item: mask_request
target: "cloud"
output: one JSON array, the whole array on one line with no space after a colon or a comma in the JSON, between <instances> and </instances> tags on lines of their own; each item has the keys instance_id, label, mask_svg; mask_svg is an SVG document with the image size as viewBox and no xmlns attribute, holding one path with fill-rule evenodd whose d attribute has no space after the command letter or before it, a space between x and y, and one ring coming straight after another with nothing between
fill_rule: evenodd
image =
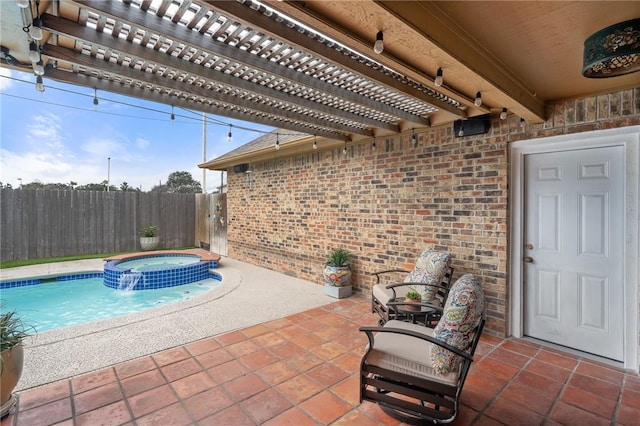
<instances>
[{"instance_id":1,"label":"cloud","mask_svg":"<svg viewBox=\"0 0 640 426\"><path fill-rule=\"evenodd\" d=\"M11 70L10 70L6 68L2 68L0 67L0 79L0 90L6 90L13 86L14 82L15 81L11 80L12 75ZM5 77L9 77L10 78L5 78Z\"/></svg>"},{"instance_id":2,"label":"cloud","mask_svg":"<svg viewBox=\"0 0 640 426\"><path fill-rule=\"evenodd\" d=\"M142 138L138 138L135 140L135 144L137 148L142 149L146 149L151 143L148 139Z\"/></svg>"},{"instance_id":3,"label":"cloud","mask_svg":"<svg viewBox=\"0 0 640 426\"><path fill-rule=\"evenodd\" d=\"M60 122L60 118L56 115L52 113L44 113L46 114L33 116L27 127L27 139L31 144L43 147L47 147L53 151L58 152L64 148L63 139L60 134L61 127Z\"/></svg>"}]
</instances>

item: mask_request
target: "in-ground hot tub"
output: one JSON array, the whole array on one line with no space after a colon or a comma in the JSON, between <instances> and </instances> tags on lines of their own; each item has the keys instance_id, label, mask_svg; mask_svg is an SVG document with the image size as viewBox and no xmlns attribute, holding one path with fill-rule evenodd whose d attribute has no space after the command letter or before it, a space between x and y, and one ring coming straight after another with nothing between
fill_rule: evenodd
<instances>
[{"instance_id":1,"label":"in-ground hot tub","mask_svg":"<svg viewBox=\"0 0 640 426\"><path fill-rule=\"evenodd\" d=\"M126 290L146 290L183 285L211 278L210 270L217 267L217 261L211 260L206 261L196 254L156 253L142 254L131 256L125 259L108 261L104 267L104 285L112 288Z\"/></svg>"}]
</instances>

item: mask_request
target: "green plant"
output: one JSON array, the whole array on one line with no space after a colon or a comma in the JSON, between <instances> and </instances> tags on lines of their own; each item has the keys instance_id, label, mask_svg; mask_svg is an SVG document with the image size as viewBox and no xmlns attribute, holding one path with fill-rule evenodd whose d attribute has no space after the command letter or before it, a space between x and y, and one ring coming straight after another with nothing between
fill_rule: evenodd
<instances>
[{"instance_id":1,"label":"green plant","mask_svg":"<svg viewBox=\"0 0 640 426\"><path fill-rule=\"evenodd\" d=\"M139 234L143 237L154 237L158 236L158 227L154 225L150 225L150 226L140 229Z\"/></svg>"},{"instance_id":2,"label":"green plant","mask_svg":"<svg viewBox=\"0 0 640 426\"><path fill-rule=\"evenodd\" d=\"M340 248L331 251L327 259L326 265L339 267L340 266L345 266L349 264L349 262L353 256L350 252L345 249Z\"/></svg>"},{"instance_id":3,"label":"green plant","mask_svg":"<svg viewBox=\"0 0 640 426\"><path fill-rule=\"evenodd\" d=\"M405 298L408 299L420 301L421 299L421 294L416 291L410 291L406 293Z\"/></svg>"},{"instance_id":4,"label":"green plant","mask_svg":"<svg viewBox=\"0 0 640 426\"><path fill-rule=\"evenodd\" d=\"M15 310L11 311L7 311L0 314L0 352L10 349L21 343L24 338L30 335L29 331L33 328L23 323L22 319Z\"/></svg>"}]
</instances>

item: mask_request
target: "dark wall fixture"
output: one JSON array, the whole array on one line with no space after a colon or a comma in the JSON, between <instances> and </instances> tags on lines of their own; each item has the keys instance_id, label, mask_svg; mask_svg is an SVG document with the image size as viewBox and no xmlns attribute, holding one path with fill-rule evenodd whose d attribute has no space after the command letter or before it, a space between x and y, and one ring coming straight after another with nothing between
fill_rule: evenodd
<instances>
[{"instance_id":1,"label":"dark wall fixture","mask_svg":"<svg viewBox=\"0 0 640 426\"><path fill-rule=\"evenodd\" d=\"M244 164L239 164L234 166L233 169L235 173L243 173L247 171L249 166L247 163L242 163Z\"/></svg>"},{"instance_id":2,"label":"dark wall fixture","mask_svg":"<svg viewBox=\"0 0 640 426\"><path fill-rule=\"evenodd\" d=\"M584 44L583 63L583 76L591 78L600 78L613 77L630 73L640 71L640 18L612 25L599 31L587 38Z\"/></svg>"},{"instance_id":3,"label":"dark wall fixture","mask_svg":"<svg viewBox=\"0 0 640 426\"><path fill-rule=\"evenodd\" d=\"M466 119L461 119L454 121L454 133L456 137L462 137L475 135L480 134L484 134L488 132L491 124L490 119L490 114L479 116L473 117Z\"/></svg>"}]
</instances>

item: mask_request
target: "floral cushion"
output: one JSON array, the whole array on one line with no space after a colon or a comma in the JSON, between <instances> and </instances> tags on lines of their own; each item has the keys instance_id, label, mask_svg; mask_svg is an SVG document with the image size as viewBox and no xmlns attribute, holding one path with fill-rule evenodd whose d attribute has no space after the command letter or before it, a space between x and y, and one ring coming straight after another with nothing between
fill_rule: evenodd
<instances>
[{"instance_id":1,"label":"floral cushion","mask_svg":"<svg viewBox=\"0 0 640 426\"><path fill-rule=\"evenodd\" d=\"M441 283L449 267L451 257L449 253L429 250L424 250L421 254L416 262L414 269L409 273L403 282L410 283L419 283L437 285ZM438 289L428 285L424 285L421 292L423 302L424 301L431 301L436 297ZM420 292L417 288L416 291Z\"/></svg>"},{"instance_id":2,"label":"floral cushion","mask_svg":"<svg viewBox=\"0 0 640 426\"><path fill-rule=\"evenodd\" d=\"M440 320L433 331L433 337L459 349L464 350L469 348L484 311L484 292L478 279L473 274L466 274L459 278L451 288ZM445 374L456 370L461 359L451 352L436 345L432 345L430 355L433 368L437 374Z\"/></svg>"}]
</instances>

